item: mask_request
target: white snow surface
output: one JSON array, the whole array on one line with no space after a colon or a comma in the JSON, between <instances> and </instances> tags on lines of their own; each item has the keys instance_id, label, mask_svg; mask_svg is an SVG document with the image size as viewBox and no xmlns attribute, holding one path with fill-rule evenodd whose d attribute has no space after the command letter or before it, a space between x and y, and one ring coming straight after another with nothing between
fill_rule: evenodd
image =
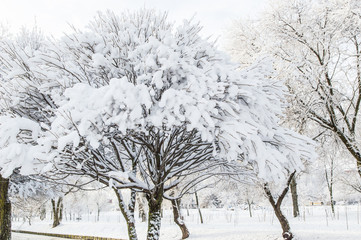
<instances>
[{"instance_id":1,"label":"white snow surface","mask_svg":"<svg viewBox=\"0 0 361 240\"><path fill-rule=\"evenodd\" d=\"M64 238L60 238L44 236L36 235L27 234L17 233L12 233L12 240L64 240Z\"/></svg>"},{"instance_id":2,"label":"white snow surface","mask_svg":"<svg viewBox=\"0 0 361 240\"><path fill-rule=\"evenodd\" d=\"M281 233L281 228L273 212L268 208L262 208L253 211L253 218L249 217L248 210L202 209L205 224L200 224L198 214L196 209L190 209L190 215L186 217L186 210L182 208L182 212L185 217L185 221L191 233L190 240L240 240L282 240ZM356 213L361 210L355 206L347 206L348 218L348 230L346 223L345 206L336 206L336 215L334 219L328 218L326 222L326 209L329 213L329 206L310 206L308 207L301 207L301 217L295 218L291 217L292 212L292 208L285 208L284 212L288 217L293 232L298 240L353 240L360 239L361 233L360 215ZM31 231L97 236L127 239L127 232L125 223L119 212L105 212L101 214L99 222L95 222L96 214L84 215L81 221L64 221L58 228L51 228L51 220L45 221L35 220L30 227L27 223L19 222L13 222L13 229L19 229ZM160 237L161 240L170 240L181 239L181 234L179 229L173 222L171 210L165 210L161 228ZM145 239L147 223L141 223L137 218L137 231L139 239Z\"/></svg>"}]
</instances>

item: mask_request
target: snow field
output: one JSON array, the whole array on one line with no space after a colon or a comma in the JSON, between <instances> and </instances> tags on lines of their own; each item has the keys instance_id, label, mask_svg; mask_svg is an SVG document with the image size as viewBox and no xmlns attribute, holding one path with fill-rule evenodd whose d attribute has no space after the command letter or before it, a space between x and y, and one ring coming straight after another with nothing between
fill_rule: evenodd
<instances>
[{"instance_id":1,"label":"snow field","mask_svg":"<svg viewBox=\"0 0 361 240\"><path fill-rule=\"evenodd\" d=\"M63 238L59 238L44 236L34 235L26 234L16 233L12 233L12 240L64 240Z\"/></svg>"},{"instance_id":2,"label":"snow field","mask_svg":"<svg viewBox=\"0 0 361 240\"><path fill-rule=\"evenodd\" d=\"M234 209L236 210L216 209L202 209L204 224L200 224L199 216L196 209L190 209L188 217L186 208L181 210L191 234L190 239L199 240L207 240L211 239L220 240L281 240L281 228L272 210L268 207L258 209L253 211L253 217L250 219L248 210ZM301 216L297 218L292 218L292 208L284 208L283 210L290 222L291 228L297 239L302 240L353 240L360 239L361 233L361 221L360 206L356 205L350 206L336 206L335 217L331 217L329 206L306 206L300 208ZM96 214L84 214L81 221L71 221L64 219L63 223L57 228L51 228L51 220L41 221L36 218L31 226L21 221L17 221L13 222L13 229L43 232L98 236L127 239L127 232L125 222L120 212L103 212L100 216L100 222L95 222ZM160 240L167 240L180 239L181 235L180 231L173 221L171 210L164 210L164 216L162 219L162 224L160 236ZM145 239L147 227L147 223L141 223L137 218L137 231L139 239Z\"/></svg>"}]
</instances>

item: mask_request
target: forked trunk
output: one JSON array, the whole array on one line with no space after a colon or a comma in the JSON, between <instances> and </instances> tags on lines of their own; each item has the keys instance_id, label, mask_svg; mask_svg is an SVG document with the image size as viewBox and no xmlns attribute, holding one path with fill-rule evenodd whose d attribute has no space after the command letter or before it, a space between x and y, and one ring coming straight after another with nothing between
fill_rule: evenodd
<instances>
[{"instance_id":1,"label":"forked trunk","mask_svg":"<svg viewBox=\"0 0 361 240\"><path fill-rule=\"evenodd\" d=\"M62 222L63 208L63 198L61 197L60 196L57 200L53 199L51 199L53 215L53 223L52 227L54 228L61 224L61 220Z\"/></svg>"},{"instance_id":2,"label":"forked trunk","mask_svg":"<svg viewBox=\"0 0 361 240\"><path fill-rule=\"evenodd\" d=\"M188 238L190 234L188 229L184 222L180 212L180 208L179 207L180 203L180 199L173 199L171 200L172 204L173 214L174 218L174 222L178 225L181 230L182 234L182 239L184 239Z\"/></svg>"},{"instance_id":3,"label":"forked trunk","mask_svg":"<svg viewBox=\"0 0 361 240\"><path fill-rule=\"evenodd\" d=\"M1 174L0 176L0 240L11 240L11 203L8 196L9 179L2 178Z\"/></svg>"},{"instance_id":4,"label":"forked trunk","mask_svg":"<svg viewBox=\"0 0 361 240\"><path fill-rule=\"evenodd\" d=\"M289 189L290 184L296 172L295 170L289 177L286 186L279 197L276 202L272 194L268 185L269 184L264 184L264 190L268 198L268 199L272 206L274 210L275 214L281 225L283 232L282 236L285 240L289 240L293 239L293 235L291 231L290 232L290 227L289 223L287 219L283 214L281 210L281 206L282 202L286 195Z\"/></svg>"}]
</instances>

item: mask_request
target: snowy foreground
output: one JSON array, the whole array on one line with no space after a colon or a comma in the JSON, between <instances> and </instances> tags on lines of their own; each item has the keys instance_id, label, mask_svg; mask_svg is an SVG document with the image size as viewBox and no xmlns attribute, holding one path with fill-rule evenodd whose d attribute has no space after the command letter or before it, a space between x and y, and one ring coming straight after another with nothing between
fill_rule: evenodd
<instances>
[{"instance_id":1,"label":"snowy foreground","mask_svg":"<svg viewBox=\"0 0 361 240\"><path fill-rule=\"evenodd\" d=\"M33 235L27 234L13 233L12 236L12 240L64 240L64 238L58 238L45 236Z\"/></svg>"},{"instance_id":2,"label":"snowy foreground","mask_svg":"<svg viewBox=\"0 0 361 240\"><path fill-rule=\"evenodd\" d=\"M281 229L273 213L270 209L262 209L254 210L252 219L247 210L202 209L205 224L201 224L196 210L191 209L188 217L186 210L182 210L191 233L190 239L199 240L217 239L222 240L281 240ZM334 240L338 239L343 240L351 240L360 239L361 233L361 224L360 207L356 205L352 206L337 206L335 219L330 218L329 207L319 206L315 206L301 207L301 217L295 219L290 216L292 210L288 208L284 210L290 221L291 227L298 240ZM109 212L101 214L99 222L95 222L96 216L92 214L83 215L81 221L70 221L64 220L63 224L53 230L50 224L50 220L46 221L34 220L31 226L26 223L13 221L13 229L43 232L85 235L119 238L127 239L126 227L124 221L121 216L120 212ZM172 221L172 216L170 210L164 212L161 231L161 240L180 239L181 234L178 228ZM147 223L139 223L137 226L138 235L139 239L145 239ZM13 240L40 239L38 235L34 238L27 238L19 234L13 234ZM44 239L57 239L55 238L45 237Z\"/></svg>"}]
</instances>

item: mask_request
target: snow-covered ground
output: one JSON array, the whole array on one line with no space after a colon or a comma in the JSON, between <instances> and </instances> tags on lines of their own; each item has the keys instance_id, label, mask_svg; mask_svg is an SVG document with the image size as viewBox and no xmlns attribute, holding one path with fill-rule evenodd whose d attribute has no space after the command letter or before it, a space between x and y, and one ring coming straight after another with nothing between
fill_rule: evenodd
<instances>
[{"instance_id":1,"label":"snow-covered ground","mask_svg":"<svg viewBox=\"0 0 361 240\"><path fill-rule=\"evenodd\" d=\"M64 240L64 238L59 238L43 236L35 235L26 234L16 233L12 233L12 240Z\"/></svg>"},{"instance_id":2,"label":"snow-covered ground","mask_svg":"<svg viewBox=\"0 0 361 240\"><path fill-rule=\"evenodd\" d=\"M270 208L261 208L254 211L251 219L247 210L206 209L202 209L203 216L205 223L201 225L197 211L194 209L189 210L189 217L186 210L182 210L191 233L190 239L199 240L207 240L211 239L220 240L281 240L281 229L279 223ZM292 213L290 208L285 208L284 213L288 216L292 230L298 239L303 240L352 240L361 239L361 208L357 205L351 206L337 206L335 217L331 219L329 206L316 206L300 207L301 215L298 219L291 216ZM61 233L119 238L127 239L127 235L125 223L121 216L120 212L109 212L102 213L99 222L95 222L96 216L92 214L83 215L81 221L73 221L65 220L59 227L52 229L50 220L46 221L34 220L31 226L26 223L13 221L13 229L55 233ZM166 210L162 219L161 240L165 240L180 239L181 234L178 228L173 222L170 210ZM138 223L137 228L139 239L145 239L147 223Z\"/></svg>"}]
</instances>

